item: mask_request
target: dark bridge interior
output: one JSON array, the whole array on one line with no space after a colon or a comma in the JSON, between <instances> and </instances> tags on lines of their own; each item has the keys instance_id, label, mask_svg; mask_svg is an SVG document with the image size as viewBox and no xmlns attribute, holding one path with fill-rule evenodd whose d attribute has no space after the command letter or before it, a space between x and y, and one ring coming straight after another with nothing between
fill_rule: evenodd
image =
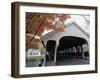
<instances>
[{"instance_id":1,"label":"dark bridge interior","mask_svg":"<svg viewBox=\"0 0 100 80\"><path fill-rule=\"evenodd\" d=\"M69 58L74 57L83 59L83 54L81 53L85 53L84 56L88 56L89 58L89 52L84 52L83 48L82 47L83 44L88 44L86 40L80 37L72 36L64 36L60 38L58 46L57 45L56 59L57 60L56 63L60 60ZM50 41L47 41L46 50L47 48L48 56L46 57L48 61L50 59L53 60L55 56L54 57L55 51L56 41L52 40L48 40Z\"/></svg>"}]
</instances>

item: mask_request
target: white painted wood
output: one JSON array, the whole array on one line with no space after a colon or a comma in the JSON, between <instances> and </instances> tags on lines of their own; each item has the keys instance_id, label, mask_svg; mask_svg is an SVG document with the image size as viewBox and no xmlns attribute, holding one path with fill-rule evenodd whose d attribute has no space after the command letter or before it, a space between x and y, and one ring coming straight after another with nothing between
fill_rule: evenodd
<instances>
[{"instance_id":1,"label":"white painted wood","mask_svg":"<svg viewBox=\"0 0 100 80\"><path fill-rule=\"evenodd\" d=\"M45 42L45 45L47 41L50 40L54 40L58 43L56 44L59 44L59 39L64 36L75 36L83 38L87 40L89 45L89 35L83 31L79 25L77 23L73 22L68 25L65 25L65 27L64 32L57 32L51 31L53 32L48 33L40 38Z\"/></svg>"}]
</instances>

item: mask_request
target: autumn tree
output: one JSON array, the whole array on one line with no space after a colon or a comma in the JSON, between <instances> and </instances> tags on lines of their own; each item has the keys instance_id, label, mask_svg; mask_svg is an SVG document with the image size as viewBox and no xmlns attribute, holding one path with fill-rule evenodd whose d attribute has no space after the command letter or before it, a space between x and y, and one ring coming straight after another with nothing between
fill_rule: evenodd
<instances>
[{"instance_id":1,"label":"autumn tree","mask_svg":"<svg viewBox=\"0 0 100 80\"><path fill-rule=\"evenodd\" d=\"M37 35L38 36L40 37L43 33L45 30L49 30L60 31L60 32L64 31L64 23L69 17L70 19L70 15L66 14L54 14L40 13L26 13L26 47L31 41L32 43L32 39L33 41ZM29 37L30 36L32 37Z\"/></svg>"}]
</instances>

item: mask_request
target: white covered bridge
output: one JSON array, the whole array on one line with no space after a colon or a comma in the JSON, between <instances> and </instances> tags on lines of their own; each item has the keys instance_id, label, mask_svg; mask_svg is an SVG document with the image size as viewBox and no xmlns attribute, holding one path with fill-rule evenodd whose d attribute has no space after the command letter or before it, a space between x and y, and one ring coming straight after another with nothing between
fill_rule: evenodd
<instances>
[{"instance_id":1,"label":"white covered bridge","mask_svg":"<svg viewBox=\"0 0 100 80\"><path fill-rule=\"evenodd\" d=\"M56 64L57 58L58 57L62 58L61 57L62 55L65 56L66 52L75 53L73 52L77 51L76 52L77 54L82 56L83 59L84 57L84 52L82 51L88 52L88 58L89 56L89 16L75 15L71 15L71 19L67 20L67 22L65 22L64 32L63 30L63 32L51 31L47 33L42 36L41 35L41 39L47 47L52 49L51 50L51 52L50 51L49 49L48 53L49 51L50 53L48 54L52 53L51 54L51 57L53 54L54 58L54 61ZM80 49L78 50L76 51L76 50L75 46L76 48L76 46L73 45L73 48L74 50L71 49L66 47L66 50L64 47L63 51L58 51L60 50L58 49L60 45L61 46L60 44L63 44L59 42L62 37L63 37L65 36L78 37L83 39L86 40L86 45L85 43L81 45L83 47L78 46L77 45L77 49ZM50 44L52 45L51 47L49 46L48 45L48 41L55 41L56 45ZM64 43L63 46L63 48L65 44L68 45L68 43ZM61 55L57 53L60 53L61 52ZM52 52L52 50L53 50L55 51ZM65 54L62 54L63 53L65 52ZM70 42L69 45L71 45ZM79 53L78 51L79 51L81 52ZM82 49L83 48L85 49Z\"/></svg>"}]
</instances>

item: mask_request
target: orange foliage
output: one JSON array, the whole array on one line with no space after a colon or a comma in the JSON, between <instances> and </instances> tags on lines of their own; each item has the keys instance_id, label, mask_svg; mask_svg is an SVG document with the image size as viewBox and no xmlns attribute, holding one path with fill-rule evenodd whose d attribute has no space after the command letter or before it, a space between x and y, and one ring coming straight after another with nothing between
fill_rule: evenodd
<instances>
[{"instance_id":1,"label":"orange foliage","mask_svg":"<svg viewBox=\"0 0 100 80\"><path fill-rule=\"evenodd\" d=\"M48 30L61 31L59 32L64 31L64 22L68 19L66 18L70 18L70 15L66 14L56 14L42 13L26 13L26 34L30 34L33 35L33 38L35 38L35 36L41 36L45 29ZM26 43L32 41L32 38L31 39L26 36Z\"/></svg>"}]
</instances>

